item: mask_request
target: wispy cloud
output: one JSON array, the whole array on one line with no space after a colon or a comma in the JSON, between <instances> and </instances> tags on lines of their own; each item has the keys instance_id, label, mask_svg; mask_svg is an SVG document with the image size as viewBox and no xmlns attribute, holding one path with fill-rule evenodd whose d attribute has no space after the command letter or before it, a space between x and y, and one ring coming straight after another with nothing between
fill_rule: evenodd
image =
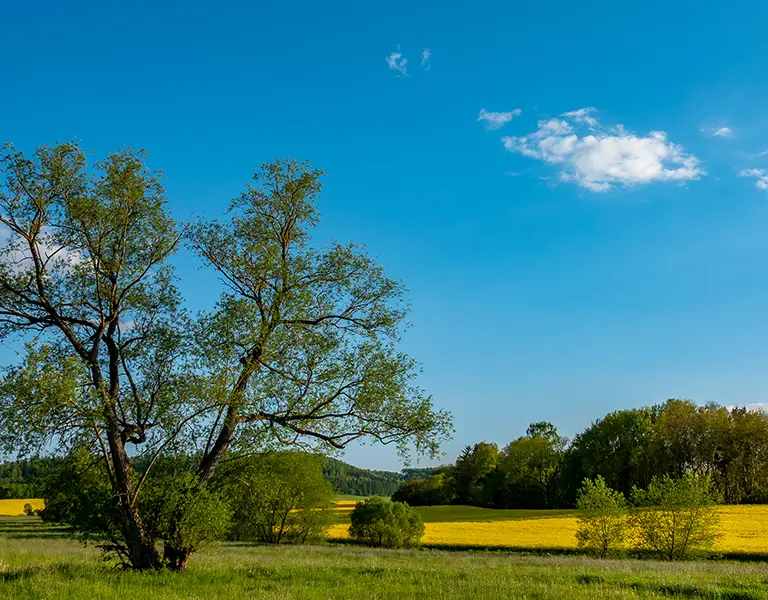
<instances>
[{"instance_id":1,"label":"wispy cloud","mask_svg":"<svg viewBox=\"0 0 768 600\"><path fill-rule=\"evenodd\" d=\"M666 132L653 130L646 136L639 136L629 132L621 125L609 128L603 127L592 114L596 112L593 106L561 114L559 118L539 121L537 130L525 136L512 136L501 139L509 151L542 161L553 166L558 170L561 181L575 183L594 192L605 192L617 185L629 186L657 181L672 181L683 182L697 179L704 174L696 157L686 152L682 146L668 141Z\"/></svg>"},{"instance_id":2,"label":"wispy cloud","mask_svg":"<svg viewBox=\"0 0 768 600\"><path fill-rule=\"evenodd\" d=\"M587 107L580 109L563 113L560 116L569 118L578 123L583 123L590 127L596 127L598 123L596 119L589 114L596 112L596 107Z\"/></svg>"},{"instance_id":3,"label":"wispy cloud","mask_svg":"<svg viewBox=\"0 0 768 600\"><path fill-rule=\"evenodd\" d=\"M25 273L31 270L34 264L31 252L26 241L14 233L3 224L0 228L0 268L5 267L14 273ZM46 270L50 272L60 269L68 270L83 262L83 256L79 253L58 244L50 227L44 225L37 240L37 252L46 264Z\"/></svg>"},{"instance_id":4,"label":"wispy cloud","mask_svg":"<svg viewBox=\"0 0 768 600\"><path fill-rule=\"evenodd\" d=\"M407 69L407 59L403 56L398 46L398 50L393 52L385 58L386 61L389 68L396 71L400 74L404 76L408 76Z\"/></svg>"},{"instance_id":5,"label":"wispy cloud","mask_svg":"<svg viewBox=\"0 0 768 600\"><path fill-rule=\"evenodd\" d=\"M718 126L704 125L700 127L700 132L706 136L717 137L722 137L727 138L734 137L733 131L730 127L726 126Z\"/></svg>"},{"instance_id":6,"label":"wispy cloud","mask_svg":"<svg viewBox=\"0 0 768 600\"><path fill-rule=\"evenodd\" d=\"M727 410L732 411L738 408L743 408L749 411L757 412L762 411L768 411L768 403L760 402L755 403L751 403L740 406L735 405L727 406Z\"/></svg>"},{"instance_id":7,"label":"wispy cloud","mask_svg":"<svg viewBox=\"0 0 768 600\"><path fill-rule=\"evenodd\" d=\"M492 130L499 129L515 117L521 114L521 109L516 109L506 112L496 112L486 111L483 107L480 111L477 121L485 121L487 129Z\"/></svg>"},{"instance_id":8,"label":"wispy cloud","mask_svg":"<svg viewBox=\"0 0 768 600\"><path fill-rule=\"evenodd\" d=\"M742 169L739 173L740 176L747 177L755 179L755 186L759 189L764 190L768 190L768 173L765 169L755 168L749 168L747 169Z\"/></svg>"},{"instance_id":9,"label":"wispy cloud","mask_svg":"<svg viewBox=\"0 0 768 600\"><path fill-rule=\"evenodd\" d=\"M421 66L426 70L430 70L431 66L430 62L431 52L428 48L425 48L422 53Z\"/></svg>"}]
</instances>

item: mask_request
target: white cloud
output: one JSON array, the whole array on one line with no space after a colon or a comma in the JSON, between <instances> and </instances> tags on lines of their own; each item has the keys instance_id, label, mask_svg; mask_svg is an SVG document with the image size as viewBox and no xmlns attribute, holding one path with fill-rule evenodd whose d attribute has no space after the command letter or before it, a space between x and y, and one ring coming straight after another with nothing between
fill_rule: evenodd
<instances>
[{"instance_id":1,"label":"white cloud","mask_svg":"<svg viewBox=\"0 0 768 600\"><path fill-rule=\"evenodd\" d=\"M33 258L26 241L11 231L4 223L0 228L0 263L5 264L13 273L23 273L33 268ZM69 269L82 262L83 256L77 252L58 245L53 240L50 229L44 226L37 241L38 252L42 260L48 262L46 269L50 270L60 268Z\"/></svg>"},{"instance_id":2,"label":"white cloud","mask_svg":"<svg viewBox=\"0 0 768 600\"><path fill-rule=\"evenodd\" d=\"M596 108L592 107L588 107L563 113L559 116L570 118L578 123L583 123L591 127L596 127L598 123L594 117L589 116L591 113L596 112Z\"/></svg>"},{"instance_id":3,"label":"white cloud","mask_svg":"<svg viewBox=\"0 0 768 600\"><path fill-rule=\"evenodd\" d=\"M477 121L486 121L486 125L487 129L492 130L498 129L500 128L515 117L521 114L521 109L517 109L507 112L493 112L487 111L483 108L480 112Z\"/></svg>"},{"instance_id":4,"label":"white cloud","mask_svg":"<svg viewBox=\"0 0 768 600\"><path fill-rule=\"evenodd\" d=\"M733 131L730 127L726 126L712 126L706 125L700 127L700 132L705 135L715 137L723 137L727 138L734 137Z\"/></svg>"},{"instance_id":5,"label":"white cloud","mask_svg":"<svg viewBox=\"0 0 768 600\"><path fill-rule=\"evenodd\" d=\"M768 173L765 169L755 168L749 168L747 169L742 169L739 173L740 176L754 178L755 180L755 186L759 189L764 190L768 190Z\"/></svg>"},{"instance_id":6,"label":"white cloud","mask_svg":"<svg viewBox=\"0 0 768 600\"><path fill-rule=\"evenodd\" d=\"M407 59L403 57L398 47L397 51L393 52L385 58L389 68L396 71L401 74L407 77Z\"/></svg>"},{"instance_id":7,"label":"white cloud","mask_svg":"<svg viewBox=\"0 0 768 600\"><path fill-rule=\"evenodd\" d=\"M740 406L733 405L727 406L727 410L732 411L738 408L743 408L749 411L759 412L760 411L768 411L768 403L759 402L757 403L753 403L747 404Z\"/></svg>"},{"instance_id":8,"label":"white cloud","mask_svg":"<svg viewBox=\"0 0 768 600\"><path fill-rule=\"evenodd\" d=\"M427 48L425 48L422 53L421 66L426 70L430 70L431 66L430 63L431 51Z\"/></svg>"},{"instance_id":9,"label":"white cloud","mask_svg":"<svg viewBox=\"0 0 768 600\"><path fill-rule=\"evenodd\" d=\"M607 191L616 185L628 186L656 181L675 181L682 182L697 179L704 173L699 166L699 160L686 152L681 146L668 141L666 132L652 131L646 136L638 136L629 132L621 125L611 128L603 128L591 114L596 110L591 107L561 114L561 119L539 120L537 130L527 136L504 137L502 141L508 150L556 166L561 181L572 182L592 191L601 192Z\"/></svg>"}]
</instances>

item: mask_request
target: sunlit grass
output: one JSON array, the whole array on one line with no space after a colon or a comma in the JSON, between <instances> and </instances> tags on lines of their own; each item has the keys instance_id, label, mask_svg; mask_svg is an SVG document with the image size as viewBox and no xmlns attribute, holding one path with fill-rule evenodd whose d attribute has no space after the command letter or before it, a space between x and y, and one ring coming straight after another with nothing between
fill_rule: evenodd
<instances>
[{"instance_id":1,"label":"sunlit grass","mask_svg":"<svg viewBox=\"0 0 768 600\"><path fill-rule=\"evenodd\" d=\"M741 600L768 600L765 565L707 562L660 563L655 561L619 560L602 561L583 557L525 557L494 553L376 550L357 547L255 546L227 544L212 546L193 556L189 572L184 574L119 572L102 562L98 550L65 538L20 539L14 536L16 526L46 534L45 526L33 518L0 519L0 598L19 600L226 600L236 599L291 600L490 600L497 598L551 600L576 600L641 598L659 600L672 597Z\"/></svg>"}]
</instances>

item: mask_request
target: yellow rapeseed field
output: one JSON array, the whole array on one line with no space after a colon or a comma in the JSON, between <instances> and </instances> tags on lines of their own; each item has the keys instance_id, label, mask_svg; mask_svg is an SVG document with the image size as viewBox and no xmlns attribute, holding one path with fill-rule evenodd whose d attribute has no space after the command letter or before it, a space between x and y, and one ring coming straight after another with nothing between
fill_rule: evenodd
<instances>
[{"instance_id":1,"label":"yellow rapeseed field","mask_svg":"<svg viewBox=\"0 0 768 600\"><path fill-rule=\"evenodd\" d=\"M44 501L40 499L0 499L0 516L18 516L24 514L24 505L28 503L32 505L33 509L40 509L44 508Z\"/></svg>"},{"instance_id":2,"label":"yellow rapeseed field","mask_svg":"<svg viewBox=\"0 0 768 600\"><path fill-rule=\"evenodd\" d=\"M428 507L419 509L425 521L425 533L422 543L433 545L527 548L576 548L577 518L572 514L562 514L568 511L528 511L477 509L458 507ZM716 550L726 552L768 552L768 505L720 506L721 522L720 535L715 545ZM329 530L329 538L347 538L348 523L338 523ZM337 509L347 514L354 507L354 502L337 503ZM483 520L471 520L473 513L481 516Z\"/></svg>"}]
</instances>

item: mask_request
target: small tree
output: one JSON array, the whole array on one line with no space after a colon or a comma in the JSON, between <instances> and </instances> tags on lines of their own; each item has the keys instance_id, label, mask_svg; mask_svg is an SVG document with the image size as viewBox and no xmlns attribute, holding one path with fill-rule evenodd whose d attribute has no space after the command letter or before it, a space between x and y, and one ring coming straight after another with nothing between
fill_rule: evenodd
<instances>
[{"instance_id":1,"label":"small tree","mask_svg":"<svg viewBox=\"0 0 768 600\"><path fill-rule=\"evenodd\" d=\"M167 567L173 570L184 571L187 567L190 553L198 550L211 541L224 539L231 526L233 512L230 500L224 490L211 486L197 490L195 474L178 467L177 461L169 459L155 469L144 485L142 517L154 536L163 540L163 557ZM181 548L189 551L177 551Z\"/></svg>"},{"instance_id":2,"label":"small tree","mask_svg":"<svg viewBox=\"0 0 768 600\"><path fill-rule=\"evenodd\" d=\"M683 558L690 550L710 548L716 539L719 522L719 515L715 507L715 499L711 489L711 480L709 476L696 475L689 472L677 480L666 475L660 478L654 477L647 490L633 489L632 501L639 508L631 517L631 524L635 531L637 547L655 551L668 560Z\"/></svg>"},{"instance_id":3,"label":"small tree","mask_svg":"<svg viewBox=\"0 0 768 600\"><path fill-rule=\"evenodd\" d=\"M577 502L577 507L581 512L579 519L579 528L576 534L579 547L588 549L596 553L602 558L606 557L610 549L617 547L623 541L626 531L626 500L621 492L614 490L607 486L602 476L598 476L595 480L585 479L578 493Z\"/></svg>"},{"instance_id":4,"label":"small tree","mask_svg":"<svg viewBox=\"0 0 768 600\"><path fill-rule=\"evenodd\" d=\"M351 537L370 546L391 548L410 547L418 545L424 532L424 524L419 514L406 503L390 501L381 497L375 496L357 504L351 515L351 524L349 531Z\"/></svg>"},{"instance_id":5,"label":"small tree","mask_svg":"<svg viewBox=\"0 0 768 600\"><path fill-rule=\"evenodd\" d=\"M172 552L179 544L197 550L207 542L223 538L230 525L231 510L222 490L210 488L194 493L195 479L189 468L190 457L170 457L155 461L154 468L143 484L140 516L148 534L154 539L162 540L164 562L170 569L185 570L189 556ZM94 542L109 555L115 556L124 566L130 565L130 556L123 549L119 522L114 510L115 501L106 470L98 456L94 456L79 448L57 464L46 477L42 491L46 508L39 512L43 521L66 525L72 528L83 542Z\"/></svg>"},{"instance_id":6,"label":"small tree","mask_svg":"<svg viewBox=\"0 0 768 600\"><path fill-rule=\"evenodd\" d=\"M297 452L276 452L234 462L223 473L226 488L235 508L231 538L238 540L249 540L275 544L285 542L303 543L315 539L322 538L331 522L332 514L330 508L335 492L322 473L323 457Z\"/></svg>"}]
</instances>

